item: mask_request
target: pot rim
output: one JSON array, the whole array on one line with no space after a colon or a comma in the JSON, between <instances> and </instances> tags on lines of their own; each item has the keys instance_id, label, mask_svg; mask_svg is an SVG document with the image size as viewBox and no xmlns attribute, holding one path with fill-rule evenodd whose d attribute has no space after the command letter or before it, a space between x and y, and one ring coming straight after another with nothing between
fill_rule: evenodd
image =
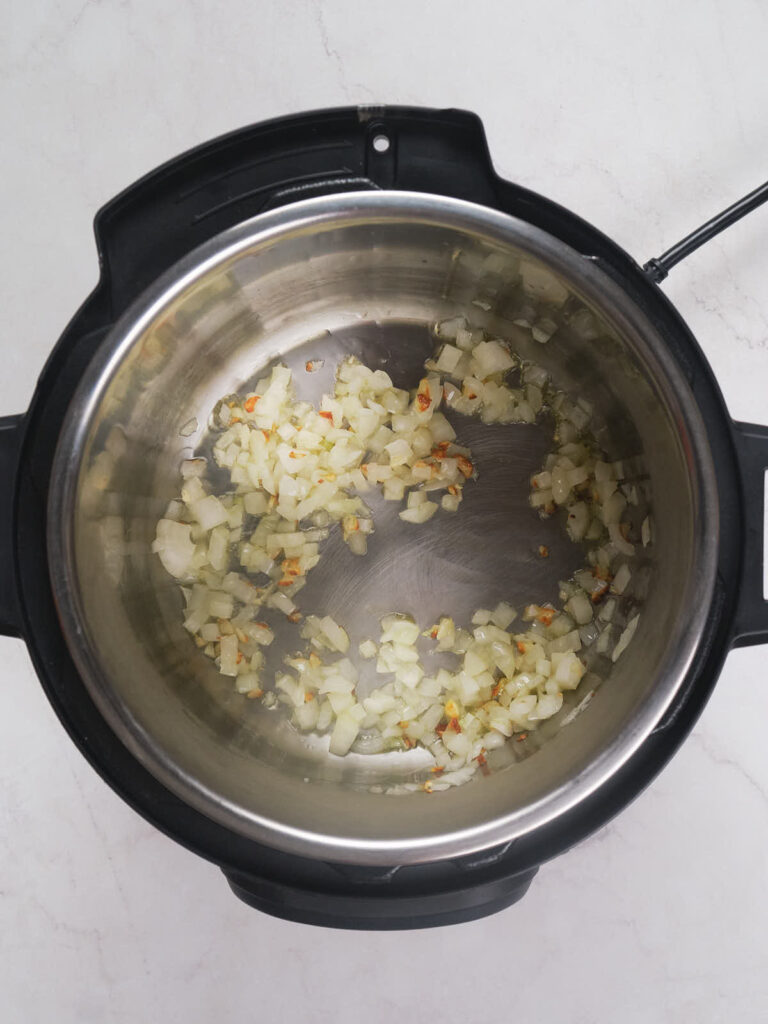
<instances>
[{"instance_id":1,"label":"pot rim","mask_svg":"<svg viewBox=\"0 0 768 1024\"><path fill-rule=\"evenodd\" d=\"M153 776L190 806L247 838L300 855L357 864L407 864L468 854L514 840L560 818L597 791L620 771L661 721L685 681L701 641L714 590L718 544L718 506L715 473L704 422L686 379L652 323L627 294L591 260L551 235L522 220L478 204L439 195L393 191L336 194L307 200L243 221L195 249L150 286L115 324L91 361L69 405L54 459L48 505L47 542L55 604L68 648L91 697L116 735ZM77 583L74 532L77 488L83 453L91 424L108 385L131 348L157 314L208 273L248 249L274 243L286 234L331 225L352 218L368 222L404 219L480 232L496 242L526 246L531 254L576 283L580 294L609 314L617 329L631 337L662 371L656 379L672 399L689 444L698 515L694 539L694 567L688 590L696 598L687 604L688 616L662 679L633 722L581 774L536 803L469 829L403 840L359 838L305 831L245 810L181 772L147 736L111 687L90 644Z\"/></svg>"}]
</instances>

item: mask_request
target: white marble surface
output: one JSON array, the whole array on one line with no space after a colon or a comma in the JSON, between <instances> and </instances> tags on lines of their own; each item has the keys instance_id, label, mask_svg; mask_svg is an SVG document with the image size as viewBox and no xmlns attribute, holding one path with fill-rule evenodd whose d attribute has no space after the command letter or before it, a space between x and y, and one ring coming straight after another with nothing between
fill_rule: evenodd
<instances>
[{"instance_id":1,"label":"white marble surface","mask_svg":"<svg viewBox=\"0 0 768 1024\"><path fill-rule=\"evenodd\" d=\"M20 641L0 640L0 1017L7 1024L280 1020L330 1022L436 1019L452 1022L507 1019L592 1024L759 1022L768 1018L766 967L768 920L768 669L765 648L734 652L695 733L659 779L611 826L543 870L523 903L489 920L430 933L346 934L291 925L251 912L230 896L218 872L156 833L113 795L77 753L48 706ZM3 372L0 378L0 414L25 409L46 354L97 276L90 222L99 205L155 164L198 142L254 120L323 105L378 101L464 106L483 116L499 171L572 207L645 260L768 175L768 78L765 67L768 7L759 0L622 3L398 0L372 5L319 0L208 2L41 0L15 7L0 38L0 130L5 141L0 196ZM666 288L700 338L735 417L768 423L768 207L723 236L674 272Z\"/></svg>"}]
</instances>

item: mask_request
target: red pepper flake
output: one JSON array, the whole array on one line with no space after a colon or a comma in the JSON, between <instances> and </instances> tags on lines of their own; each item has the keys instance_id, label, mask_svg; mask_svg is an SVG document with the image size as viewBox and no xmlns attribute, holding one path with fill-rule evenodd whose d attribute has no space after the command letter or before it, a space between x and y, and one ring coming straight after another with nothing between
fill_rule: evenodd
<instances>
[{"instance_id":1,"label":"red pepper flake","mask_svg":"<svg viewBox=\"0 0 768 1024\"><path fill-rule=\"evenodd\" d=\"M522 732L524 733L520 733L516 738L516 741L519 742L523 741L528 738L528 733L526 732Z\"/></svg>"},{"instance_id":2,"label":"red pepper flake","mask_svg":"<svg viewBox=\"0 0 768 1024\"><path fill-rule=\"evenodd\" d=\"M305 703L311 702L314 698L315 696L313 692L306 692L304 697Z\"/></svg>"},{"instance_id":3,"label":"red pepper flake","mask_svg":"<svg viewBox=\"0 0 768 1024\"><path fill-rule=\"evenodd\" d=\"M438 633L438 626L434 626L431 630L429 635L433 639L437 639Z\"/></svg>"},{"instance_id":4,"label":"red pepper flake","mask_svg":"<svg viewBox=\"0 0 768 1024\"><path fill-rule=\"evenodd\" d=\"M504 684L504 680L500 680L500 681L496 683L492 690L492 697L494 698L498 697L502 690Z\"/></svg>"},{"instance_id":5,"label":"red pepper flake","mask_svg":"<svg viewBox=\"0 0 768 1024\"><path fill-rule=\"evenodd\" d=\"M538 548L538 552L541 557L545 558L549 557L550 552L547 546L542 544Z\"/></svg>"},{"instance_id":6,"label":"red pepper flake","mask_svg":"<svg viewBox=\"0 0 768 1024\"><path fill-rule=\"evenodd\" d=\"M285 576L298 576L302 575L298 558L287 558L282 563L282 568Z\"/></svg>"},{"instance_id":7,"label":"red pepper flake","mask_svg":"<svg viewBox=\"0 0 768 1024\"><path fill-rule=\"evenodd\" d=\"M456 719L455 717L450 719L448 726L451 730L458 734L463 731L457 717Z\"/></svg>"},{"instance_id":8,"label":"red pepper flake","mask_svg":"<svg viewBox=\"0 0 768 1024\"><path fill-rule=\"evenodd\" d=\"M250 395L246 400L244 404L244 408L246 412L251 413L254 411L257 402L260 396L256 395Z\"/></svg>"},{"instance_id":9,"label":"red pepper flake","mask_svg":"<svg viewBox=\"0 0 768 1024\"><path fill-rule=\"evenodd\" d=\"M486 761L484 749L475 757L475 759L479 765L483 766L487 764L487 759Z\"/></svg>"},{"instance_id":10,"label":"red pepper flake","mask_svg":"<svg viewBox=\"0 0 768 1024\"><path fill-rule=\"evenodd\" d=\"M431 768L431 772L435 774L439 774L443 772L444 770L444 766L440 766L436 765Z\"/></svg>"},{"instance_id":11,"label":"red pepper flake","mask_svg":"<svg viewBox=\"0 0 768 1024\"><path fill-rule=\"evenodd\" d=\"M307 453L305 452L297 452L292 450L289 454L289 458L296 459L304 458Z\"/></svg>"},{"instance_id":12,"label":"red pepper flake","mask_svg":"<svg viewBox=\"0 0 768 1024\"><path fill-rule=\"evenodd\" d=\"M446 723L441 723L437 725L435 730L438 735L442 736L447 728L449 723L445 722Z\"/></svg>"},{"instance_id":13,"label":"red pepper flake","mask_svg":"<svg viewBox=\"0 0 768 1024\"><path fill-rule=\"evenodd\" d=\"M426 411L431 404L431 399L427 394L418 393L417 396L417 401L420 411Z\"/></svg>"},{"instance_id":14,"label":"red pepper flake","mask_svg":"<svg viewBox=\"0 0 768 1024\"><path fill-rule=\"evenodd\" d=\"M464 456L460 455L457 459L458 468L459 470L465 478L469 478L474 471L474 468L472 462Z\"/></svg>"},{"instance_id":15,"label":"red pepper flake","mask_svg":"<svg viewBox=\"0 0 768 1024\"><path fill-rule=\"evenodd\" d=\"M290 578L284 578L279 580L277 585L280 587L286 587L290 586L294 583L294 579L289 577Z\"/></svg>"},{"instance_id":16,"label":"red pepper flake","mask_svg":"<svg viewBox=\"0 0 768 1024\"><path fill-rule=\"evenodd\" d=\"M606 581L610 582L612 576L608 570L597 565L592 569L592 574L595 578Z\"/></svg>"},{"instance_id":17,"label":"red pepper flake","mask_svg":"<svg viewBox=\"0 0 768 1024\"><path fill-rule=\"evenodd\" d=\"M362 472L363 476L367 478L368 472L368 464L366 463L362 463L360 467L360 471Z\"/></svg>"},{"instance_id":18,"label":"red pepper flake","mask_svg":"<svg viewBox=\"0 0 768 1024\"><path fill-rule=\"evenodd\" d=\"M301 620L302 616L300 612L297 610L287 616L288 620L293 623L297 623Z\"/></svg>"},{"instance_id":19,"label":"red pepper flake","mask_svg":"<svg viewBox=\"0 0 768 1024\"><path fill-rule=\"evenodd\" d=\"M596 604L600 602L608 590L608 582L601 582L600 587L594 590L591 594L591 599L592 603Z\"/></svg>"},{"instance_id":20,"label":"red pepper flake","mask_svg":"<svg viewBox=\"0 0 768 1024\"><path fill-rule=\"evenodd\" d=\"M321 410L319 413L320 416L332 422L333 420L333 413L329 411Z\"/></svg>"},{"instance_id":21,"label":"red pepper flake","mask_svg":"<svg viewBox=\"0 0 768 1024\"><path fill-rule=\"evenodd\" d=\"M241 651L238 650L236 659L236 663L238 664L242 662L244 657Z\"/></svg>"},{"instance_id":22,"label":"red pepper flake","mask_svg":"<svg viewBox=\"0 0 768 1024\"><path fill-rule=\"evenodd\" d=\"M263 690L259 688L255 688L246 694L247 698L251 699L255 699L260 698L263 694Z\"/></svg>"},{"instance_id":23,"label":"red pepper flake","mask_svg":"<svg viewBox=\"0 0 768 1024\"><path fill-rule=\"evenodd\" d=\"M518 650L521 654L525 654L527 649L525 643L520 641L516 641L516 646Z\"/></svg>"},{"instance_id":24,"label":"red pepper flake","mask_svg":"<svg viewBox=\"0 0 768 1024\"><path fill-rule=\"evenodd\" d=\"M538 489L539 485L536 479L537 478L532 478L531 481L532 486L534 490ZM571 516L568 517L571 518Z\"/></svg>"},{"instance_id":25,"label":"red pepper flake","mask_svg":"<svg viewBox=\"0 0 768 1024\"><path fill-rule=\"evenodd\" d=\"M262 429L262 433L266 441L269 441L271 434L270 430Z\"/></svg>"},{"instance_id":26,"label":"red pepper flake","mask_svg":"<svg viewBox=\"0 0 768 1024\"><path fill-rule=\"evenodd\" d=\"M540 612L537 616L537 620L546 626L550 626L555 614L555 608L541 608Z\"/></svg>"},{"instance_id":27,"label":"red pepper flake","mask_svg":"<svg viewBox=\"0 0 768 1024\"><path fill-rule=\"evenodd\" d=\"M230 419L230 424L233 424L242 422L241 418L237 416L235 416Z\"/></svg>"}]
</instances>

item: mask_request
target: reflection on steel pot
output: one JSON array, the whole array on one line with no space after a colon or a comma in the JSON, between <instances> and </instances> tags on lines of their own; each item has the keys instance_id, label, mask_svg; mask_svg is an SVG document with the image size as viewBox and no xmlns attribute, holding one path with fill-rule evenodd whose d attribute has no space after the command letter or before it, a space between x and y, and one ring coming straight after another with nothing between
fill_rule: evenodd
<instances>
[{"instance_id":1,"label":"reflection on steel pot","mask_svg":"<svg viewBox=\"0 0 768 1024\"><path fill-rule=\"evenodd\" d=\"M0 469L14 482L0 512L3 567L0 622L27 641L46 691L72 737L101 774L150 821L223 868L237 894L261 909L297 920L351 927L408 927L471 919L506 905L524 893L538 865L601 825L641 789L679 745L704 704L730 645L768 640L768 616L760 587L761 475L768 461L768 430L732 424L696 341L647 275L611 242L565 210L494 176L478 119L463 113L386 108L330 111L249 128L177 159L114 200L96 219L103 278L61 339L42 376L28 416L2 421ZM313 399L329 388L338 361L349 354L386 369L398 386L411 387L431 347L434 322L462 313L501 338L510 333L522 263L558 294L559 328L545 347L519 338L520 354L543 365L558 385L591 401L609 456L636 458L651 482L656 531L634 599L644 605L636 637L582 714L559 713L524 745L500 752L489 774L448 793L391 797L377 791L414 775L413 752L335 757L254 702L246 703L199 653L181 625L179 591L150 551L157 522L178 487L179 461L209 444L209 413L218 397L254 381L278 360L295 369L323 359L322 371L301 377L299 397ZM463 430L482 470L457 514L405 532L394 511L381 508L368 556L358 560L334 538L301 594L302 607L330 614L358 637L374 634L381 614L406 610L426 624L447 610L459 620L484 604L552 597L582 559L553 522L541 523L527 504L527 480L552 442L541 425L490 427L474 422ZM583 308L593 314L597 331L573 329ZM551 551L546 562L530 556L539 542ZM574 702L596 686L587 676ZM288 651L292 636L285 631L275 643Z\"/></svg>"}]
</instances>

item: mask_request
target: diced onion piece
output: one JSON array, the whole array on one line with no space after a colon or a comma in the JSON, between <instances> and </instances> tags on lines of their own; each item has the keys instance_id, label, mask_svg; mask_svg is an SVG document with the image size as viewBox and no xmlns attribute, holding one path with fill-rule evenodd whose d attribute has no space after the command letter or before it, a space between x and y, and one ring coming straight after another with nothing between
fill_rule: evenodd
<instances>
[{"instance_id":1,"label":"diced onion piece","mask_svg":"<svg viewBox=\"0 0 768 1024\"><path fill-rule=\"evenodd\" d=\"M269 500L267 495L264 492L254 491L246 494L244 498L244 507L246 512L250 515L262 515L267 512Z\"/></svg>"},{"instance_id":2,"label":"diced onion piece","mask_svg":"<svg viewBox=\"0 0 768 1024\"><path fill-rule=\"evenodd\" d=\"M267 604L271 607L283 612L287 616L293 615L296 611L296 606L287 595L276 591L267 598Z\"/></svg>"},{"instance_id":3,"label":"diced onion piece","mask_svg":"<svg viewBox=\"0 0 768 1024\"><path fill-rule=\"evenodd\" d=\"M351 552L356 555L362 556L367 553L367 539L364 533L359 532L353 534L347 538L346 542Z\"/></svg>"},{"instance_id":4,"label":"diced onion piece","mask_svg":"<svg viewBox=\"0 0 768 1024\"><path fill-rule=\"evenodd\" d=\"M360 720L348 710L339 715L332 731L330 741L330 753L340 756L345 755L350 749L360 730Z\"/></svg>"},{"instance_id":5,"label":"diced onion piece","mask_svg":"<svg viewBox=\"0 0 768 1024\"><path fill-rule=\"evenodd\" d=\"M325 616L320 620L321 630L321 634L327 639L329 646L333 649L343 653L349 649L349 637L345 630L341 627L329 616Z\"/></svg>"},{"instance_id":6,"label":"diced onion piece","mask_svg":"<svg viewBox=\"0 0 768 1024\"><path fill-rule=\"evenodd\" d=\"M611 590L615 593L620 595L624 593L630 581L632 574L628 564L624 563L617 571L611 585Z\"/></svg>"},{"instance_id":7,"label":"diced onion piece","mask_svg":"<svg viewBox=\"0 0 768 1024\"><path fill-rule=\"evenodd\" d=\"M518 615L513 607L507 603L502 601L495 608L491 614L489 621L504 631Z\"/></svg>"},{"instance_id":8,"label":"diced onion piece","mask_svg":"<svg viewBox=\"0 0 768 1024\"><path fill-rule=\"evenodd\" d=\"M630 556L634 554L634 546L624 538L619 523L613 523L608 527L609 535L611 541L620 553Z\"/></svg>"},{"instance_id":9,"label":"diced onion piece","mask_svg":"<svg viewBox=\"0 0 768 1024\"><path fill-rule=\"evenodd\" d=\"M502 373L510 369L515 365L515 361L510 354L508 349L499 341L480 342L472 351L472 358L478 377L483 380L496 373Z\"/></svg>"},{"instance_id":10,"label":"diced onion piece","mask_svg":"<svg viewBox=\"0 0 768 1024\"><path fill-rule=\"evenodd\" d=\"M560 653L553 653L551 658L555 682L563 689L575 689L586 671L585 666L573 652Z\"/></svg>"},{"instance_id":11,"label":"diced onion piece","mask_svg":"<svg viewBox=\"0 0 768 1024\"><path fill-rule=\"evenodd\" d=\"M382 632L381 638L382 642L392 642L407 645L414 645L419 635L419 626L411 619L398 615L390 615L381 620Z\"/></svg>"},{"instance_id":12,"label":"diced onion piece","mask_svg":"<svg viewBox=\"0 0 768 1024\"><path fill-rule=\"evenodd\" d=\"M194 459L186 460L182 462L180 468L182 479L186 480L195 477L203 477L207 466L207 460L203 458L196 458Z\"/></svg>"},{"instance_id":13,"label":"diced onion piece","mask_svg":"<svg viewBox=\"0 0 768 1024\"><path fill-rule=\"evenodd\" d=\"M361 657L365 659L371 659L376 656L378 649L377 645L372 639L366 639L359 644L359 652Z\"/></svg>"},{"instance_id":14,"label":"diced onion piece","mask_svg":"<svg viewBox=\"0 0 768 1024\"><path fill-rule=\"evenodd\" d=\"M193 503L190 507L195 518L206 531L227 522L228 517L227 509L215 495L208 495Z\"/></svg>"},{"instance_id":15,"label":"diced onion piece","mask_svg":"<svg viewBox=\"0 0 768 1024\"><path fill-rule=\"evenodd\" d=\"M562 306L568 297L568 290L555 276L552 271L540 264L523 260L520 265L520 269L524 289L527 294L539 299L542 299L557 306Z\"/></svg>"},{"instance_id":16,"label":"diced onion piece","mask_svg":"<svg viewBox=\"0 0 768 1024\"><path fill-rule=\"evenodd\" d=\"M436 503L430 501L427 501L415 507L405 509L399 513L399 518L406 522L417 524L421 524L427 521L434 515L438 508Z\"/></svg>"},{"instance_id":17,"label":"diced onion piece","mask_svg":"<svg viewBox=\"0 0 768 1024\"><path fill-rule=\"evenodd\" d=\"M238 637L233 634L221 637L220 673L226 675L233 676L237 675L238 649Z\"/></svg>"},{"instance_id":18,"label":"diced onion piece","mask_svg":"<svg viewBox=\"0 0 768 1024\"><path fill-rule=\"evenodd\" d=\"M591 621L593 617L593 608L592 603L585 593L580 592L568 600L565 605L566 610L579 625L583 625Z\"/></svg>"},{"instance_id":19,"label":"diced onion piece","mask_svg":"<svg viewBox=\"0 0 768 1024\"><path fill-rule=\"evenodd\" d=\"M437 324L436 331L439 337L451 340L456 339L457 333L461 330L466 329L466 319L462 316L458 316L451 319L444 320Z\"/></svg>"},{"instance_id":20,"label":"diced onion piece","mask_svg":"<svg viewBox=\"0 0 768 1024\"><path fill-rule=\"evenodd\" d=\"M447 342L442 348L435 362L435 369L441 372L451 374L455 369L461 357L461 350Z\"/></svg>"},{"instance_id":21,"label":"diced onion piece","mask_svg":"<svg viewBox=\"0 0 768 1024\"><path fill-rule=\"evenodd\" d=\"M615 663L629 644L635 634L639 621L639 613L631 619L619 638L612 654L612 661Z\"/></svg>"},{"instance_id":22,"label":"diced onion piece","mask_svg":"<svg viewBox=\"0 0 768 1024\"><path fill-rule=\"evenodd\" d=\"M152 550L159 555L161 561L166 571L176 578L182 578L186 576L189 570L192 559L195 553L195 545L191 538L191 527L187 524L180 523L166 519L162 519L157 523L156 538L152 546Z\"/></svg>"},{"instance_id":23,"label":"diced onion piece","mask_svg":"<svg viewBox=\"0 0 768 1024\"><path fill-rule=\"evenodd\" d=\"M531 329L531 333L534 340L539 343L544 344L548 342L557 329L557 324L553 321L547 318L541 318L532 325Z\"/></svg>"},{"instance_id":24,"label":"diced onion piece","mask_svg":"<svg viewBox=\"0 0 768 1024\"><path fill-rule=\"evenodd\" d=\"M651 523L650 516L647 516L643 521L641 528L641 538L643 546L646 547L651 543Z\"/></svg>"},{"instance_id":25,"label":"diced onion piece","mask_svg":"<svg viewBox=\"0 0 768 1024\"><path fill-rule=\"evenodd\" d=\"M533 720L544 720L553 716L561 709L563 702L563 696L561 692L551 694L545 694L538 698L534 711L530 713L529 717Z\"/></svg>"}]
</instances>

